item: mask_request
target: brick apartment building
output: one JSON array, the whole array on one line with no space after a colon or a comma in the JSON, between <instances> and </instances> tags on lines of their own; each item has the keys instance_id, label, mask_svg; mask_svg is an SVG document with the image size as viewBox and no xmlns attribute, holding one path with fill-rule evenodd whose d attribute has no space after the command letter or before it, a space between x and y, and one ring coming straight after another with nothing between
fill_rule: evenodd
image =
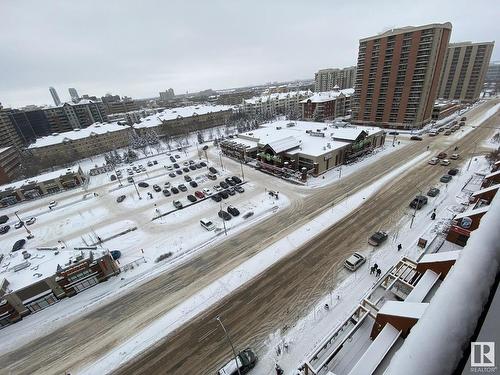
<instances>
[{"instance_id":1,"label":"brick apartment building","mask_svg":"<svg viewBox=\"0 0 500 375\"><path fill-rule=\"evenodd\" d=\"M0 148L0 185L4 184L11 181L20 175L20 165L19 154L17 150L13 147L7 147L5 148Z\"/></svg>"},{"instance_id":2,"label":"brick apartment building","mask_svg":"<svg viewBox=\"0 0 500 375\"><path fill-rule=\"evenodd\" d=\"M466 102L473 102L479 99L480 93L483 87L490 60L494 45L494 42L475 43L469 42L449 44L442 74L438 93L438 97L445 99L454 99Z\"/></svg>"},{"instance_id":3,"label":"brick apartment building","mask_svg":"<svg viewBox=\"0 0 500 375\"><path fill-rule=\"evenodd\" d=\"M350 114L351 104L351 97L354 91L352 88L348 89L339 90L337 85L333 91L321 92L316 93L312 96L300 102L301 108L301 118L304 120L322 121L335 119L337 117L342 117Z\"/></svg>"},{"instance_id":4,"label":"brick apartment building","mask_svg":"<svg viewBox=\"0 0 500 375\"><path fill-rule=\"evenodd\" d=\"M434 102L437 96L439 81L445 58L452 27L451 22L440 24L432 24L416 27L407 27L390 30L381 34L360 40L355 86L352 121L355 123L402 129L420 128L430 121Z\"/></svg>"}]
</instances>

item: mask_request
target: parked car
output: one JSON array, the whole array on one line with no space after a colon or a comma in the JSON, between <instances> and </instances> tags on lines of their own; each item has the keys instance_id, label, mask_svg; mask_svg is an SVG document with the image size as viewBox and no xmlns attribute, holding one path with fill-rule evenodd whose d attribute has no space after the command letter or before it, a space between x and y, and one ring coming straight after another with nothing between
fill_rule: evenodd
<instances>
[{"instance_id":1,"label":"parked car","mask_svg":"<svg viewBox=\"0 0 500 375\"><path fill-rule=\"evenodd\" d=\"M229 196L229 195L226 190L222 190L224 191L219 192L219 194L223 199L227 199Z\"/></svg>"},{"instance_id":2,"label":"parked car","mask_svg":"<svg viewBox=\"0 0 500 375\"><path fill-rule=\"evenodd\" d=\"M440 165L446 166L450 165L450 161L447 159L443 159L440 161Z\"/></svg>"},{"instance_id":3,"label":"parked car","mask_svg":"<svg viewBox=\"0 0 500 375\"><path fill-rule=\"evenodd\" d=\"M242 217L245 219L247 219L254 215L254 212L253 211L249 211L245 213Z\"/></svg>"},{"instance_id":4,"label":"parked car","mask_svg":"<svg viewBox=\"0 0 500 375\"><path fill-rule=\"evenodd\" d=\"M211 199L217 202L219 202L223 199L222 198L219 194L213 194L212 196L211 194Z\"/></svg>"},{"instance_id":5,"label":"parked car","mask_svg":"<svg viewBox=\"0 0 500 375\"><path fill-rule=\"evenodd\" d=\"M170 188L171 184L171 183L167 181L167 182L164 183L164 188Z\"/></svg>"},{"instance_id":6,"label":"parked car","mask_svg":"<svg viewBox=\"0 0 500 375\"><path fill-rule=\"evenodd\" d=\"M467 120L467 116L466 118L465 116L461 118L461 121L466 121Z\"/></svg>"},{"instance_id":7,"label":"parked car","mask_svg":"<svg viewBox=\"0 0 500 375\"><path fill-rule=\"evenodd\" d=\"M258 359L252 349L248 348L238 353L236 362L233 358L227 362L224 366L217 371L216 375L230 375L247 374L253 368L254 368ZM235 366L235 361L236 363L238 367Z\"/></svg>"},{"instance_id":8,"label":"parked car","mask_svg":"<svg viewBox=\"0 0 500 375\"><path fill-rule=\"evenodd\" d=\"M118 178L114 175L111 175L110 178L111 181L114 181Z\"/></svg>"},{"instance_id":9,"label":"parked car","mask_svg":"<svg viewBox=\"0 0 500 375\"><path fill-rule=\"evenodd\" d=\"M410 204L410 207L416 209L420 209L425 205L427 204L428 200L426 196L421 195L417 195L412 201Z\"/></svg>"},{"instance_id":10,"label":"parked car","mask_svg":"<svg viewBox=\"0 0 500 375\"><path fill-rule=\"evenodd\" d=\"M134 181L133 177L128 177L127 180L129 183L133 183Z\"/></svg>"},{"instance_id":11,"label":"parked car","mask_svg":"<svg viewBox=\"0 0 500 375\"><path fill-rule=\"evenodd\" d=\"M203 188L203 193L206 195L211 195L212 193L212 191L208 188Z\"/></svg>"},{"instance_id":12,"label":"parked car","mask_svg":"<svg viewBox=\"0 0 500 375\"><path fill-rule=\"evenodd\" d=\"M1 215L3 216L0 216L0 224L2 224L6 223L9 219L9 217L5 215Z\"/></svg>"},{"instance_id":13,"label":"parked car","mask_svg":"<svg viewBox=\"0 0 500 375\"><path fill-rule=\"evenodd\" d=\"M226 182L222 181L221 181L219 185L220 185L221 188L225 189L229 188L229 186Z\"/></svg>"},{"instance_id":14,"label":"parked car","mask_svg":"<svg viewBox=\"0 0 500 375\"><path fill-rule=\"evenodd\" d=\"M143 182L139 182L138 185L140 187L145 188L149 187L149 184L145 182L141 181Z\"/></svg>"},{"instance_id":15,"label":"parked car","mask_svg":"<svg viewBox=\"0 0 500 375\"><path fill-rule=\"evenodd\" d=\"M114 260L118 260L121 256L121 251L117 250L113 250L109 252L111 253L110 254L113 259Z\"/></svg>"},{"instance_id":16,"label":"parked car","mask_svg":"<svg viewBox=\"0 0 500 375\"><path fill-rule=\"evenodd\" d=\"M451 135L451 130L449 129L447 130L443 133L446 137L447 136Z\"/></svg>"},{"instance_id":17,"label":"parked car","mask_svg":"<svg viewBox=\"0 0 500 375\"><path fill-rule=\"evenodd\" d=\"M447 156L448 155L444 152L440 152L437 156L438 159L445 159Z\"/></svg>"},{"instance_id":18,"label":"parked car","mask_svg":"<svg viewBox=\"0 0 500 375\"><path fill-rule=\"evenodd\" d=\"M239 177L235 176L233 176L232 179L235 183L240 184L242 181Z\"/></svg>"},{"instance_id":19,"label":"parked car","mask_svg":"<svg viewBox=\"0 0 500 375\"><path fill-rule=\"evenodd\" d=\"M201 169L202 167L201 163L196 163L198 164L195 164L196 169Z\"/></svg>"},{"instance_id":20,"label":"parked car","mask_svg":"<svg viewBox=\"0 0 500 375\"><path fill-rule=\"evenodd\" d=\"M8 232L10 230L10 226L9 225L5 225L5 226L0 227L0 234L4 234Z\"/></svg>"},{"instance_id":21,"label":"parked car","mask_svg":"<svg viewBox=\"0 0 500 375\"><path fill-rule=\"evenodd\" d=\"M53 208L53 207L57 206L57 201L52 201L50 202L49 203L49 208Z\"/></svg>"},{"instance_id":22,"label":"parked car","mask_svg":"<svg viewBox=\"0 0 500 375\"><path fill-rule=\"evenodd\" d=\"M125 195L119 195L121 196L117 197L116 201L118 202L116 203L120 203L124 201L126 197Z\"/></svg>"},{"instance_id":23,"label":"parked car","mask_svg":"<svg viewBox=\"0 0 500 375\"><path fill-rule=\"evenodd\" d=\"M451 181L452 177L451 175L445 174L447 175L444 175L440 178L440 182L447 183Z\"/></svg>"},{"instance_id":24,"label":"parked car","mask_svg":"<svg viewBox=\"0 0 500 375\"><path fill-rule=\"evenodd\" d=\"M192 179L189 175L185 175L184 178L185 181L188 182L192 181Z\"/></svg>"},{"instance_id":25,"label":"parked car","mask_svg":"<svg viewBox=\"0 0 500 375\"><path fill-rule=\"evenodd\" d=\"M173 166L175 169L179 169L180 167L180 165L176 163L174 163Z\"/></svg>"},{"instance_id":26,"label":"parked car","mask_svg":"<svg viewBox=\"0 0 500 375\"><path fill-rule=\"evenodd\" d=\"M216 180L217 178L217 176L216 175L212 173L208 173L207 176L210 180Z\"/></svg>"},{"instance_id":27,"label":"parked car","mask_svg":"<svg viewBox=\"0 0 500 375\"><path fill-rule=\"evenodd\" d=\"M190 171L188 167L185 167L181 169L184 171L182 172L189 173L189 171Z\"/></svg>"},{"instance_id":28,"label":"parked car","mask_svg":"<svg viewBox=\"0 0 500 375\"><path fill-rule=\"evenodd\" d=\"M202 160L199 164L203 167L206 167L208 165L204 162Z\"/></svg>"},{"instance_id":29,"label":"parked car","mask_svg":"<svg viewBox=\"0 0 500 375\"><path fill-rule=\"evenodd\" d=\"M177 194L179 193L179 189L175 187L173 187L172 186L171 191L173 194Z\"/></svg>"},{"instance_id":30,"label":"parked car","mask_svg":"<svg viewBox=\"0 0 500 375\"><path fill-rule=\"evenodd\" d=\"M167 197L171 196L171 194L169 190L168 189L164 189L163 192L164 196Z\"/></svg>"},{"instance_id":31,"label":"parked car","mask_svg":"<svg viewBox=\"0 0 500 375\"><path fill-rule=\"evenodd\" d=\"M176 159L172 156L169 157L169 158L172 163L175 163L176 161Z\"/></svg>"},{"instance_id":32,"label":"parked car","mask_svg":"<svg viewBox=\"0 0 500 375\"><path fill-rule=\"evenodd\" d=\"M233 196L235 195L235 191L233 187L231 187L226 190L226 191L229 195Z\"/></svg>"},{"instance_id":33,"label":"parked car","mask_svg":"<svg viewBox=\"0 0 500 375\"><path fill-rule=\"evenodd\" d=\"M17 241L13 244L12 251L13 252L17 251L23 248L26 242L26 240L25 239L21 239Z\"/></svg>"},{"instance_id":34,"label":"parked car","mask_svg":"<svg viewBox=\"0 0 500 375\"><path fill-rule=\"evenodd\" d=\"M448 171L448 175L454 176L458 174L459 170L460 169L454 168L453 168Z\"/></svg>"},{"instance_id":35,"label":"parked car","mask_svg":"<svg viewBox=\"0 0 500 375\"><path fill-rule=\"evenodd\" d=\"M219 192L223 190L223 189L222 187L218 185L214 185L213 189L217 192Z\"/></svg>"},{"instance_id":36,"label":"parked car","mask_svg":"<svg viewBox=\"0 0 500 375\"><path fill-rule=\"evenodd\" d=\"M176 159L180 159L180 157L177 153L175 156ZM179 151L181 151L180 149Z\"/></svg>"},{"instance_id":37,"label":"parked car","mask_svg":"<svg viewBox=\"0 0 500 375\"><path fill-rule=\"evenodd\" d=\"M28 220L26 220L25 224L27 225L31 225L35 223L36 222L36 218L34 217L29 218Z\"/></svg>"},{"instance_id":38,"label":"parked car","mask_svg":"<svg viewBox=\"0 0 500 375\"><path fill-rule=\"evenodd\" d=\"M197 200L197 199L194 195L190 194L187 196L187 199L191 202L196 202Z\"/></svg>"},{"instance_id":39,"label":"parked car","mask_svg":"<svg viewBox=\"0 0 500 375\"><path fill-rule=\"evenodd\" d=\"M194 195L199 199L202 199L206 196L202 193L204 192L199 191L195 191Z\"/></svg>"},{"instance_id":40,"label":"parked car","mask_svg":"<svg viewBox=\"0 0 500 375\"><path fill-rule=\"evenodd\" d=\"M218 173L217 172L217 170L213 167L209 167L209 171L214 174Z\"/></svg>"},{"instance_id":41,"label":"parked car","mask_svg":"<svg viewBox=\"0 0 500 375\"><path fill-rule=\"evenodd\" d=\"M351 271L356 271L360 266L366 262L366 258L364 256L357 252L355 252L348 258L344 261L344 267Z\"/></svg>"},{"instance_id":42,"label":"parked car","mask_svg":"<svg viewBox=\"0 0 500 375\"><path fill-rule=\"evenodd\" d=\"M195 170L197 169L195 165L189 165L189 169L194 171Z\"/></svg>"},{"instance_id":43,"label":"parked car","mask_svg":"<svg viewBox=\"0 0 500 375\"><path fill-rule=\"evenodd\" d=\"M183 207L182 203L178 200L174 200L173 203L174 207L178 209L181 209Z\"/></svg>"},{"instance_id":44,"label":"parked car","mask_svg":"<svg viewBox=\"0 0 500 375\"><path fill-rule=\"evenodd\" d=\"M177 175L182 175L183 173L181 169L177 169L176 172Z\"/></svg>"},{"instance_id":45,"label":"parked car","mask_svg":"<svg viewBox=\"0 0 500 375\"><path fill-rule=\"evenodd\" d=\"M174 169L172 165L169 165L166 167L168 171L173 171L173 169Z\"/></svg>"},{"instance_id":46,"label":"parked car","mask_svg":"<svg viewBox=\"0 0 500 375\"><path fill-rule=\"evenodd\" d=\"M435 157L431 158L428 162L428 164L433 165L434 165L438 164L439 160L437 157Z\"/></svg>"},{"instance_id":47,"label":"parked car","mask_svg":"<svg viewBox=\"0 0 500 375\"><path fill-rule=\"evenodd\" d=\"M230 185L231 186L235 186L236 184L236 182L231 178L229 177L225 179L226 183Z\"/></svg>"},{"instance_id":48,"label":"parked car","mask_svg":"<svg viewBox=\"0 0 500 375\"><path fill-rule=\"evenodd\" d=\"M415 135L414 135L410 137L410 140L422 141L423 139L422 137Z\"/></svg>"},{"instance_id":49,"label":"parked car","mask_svg":"<svg viewBox=\"0 0 500 375\"><path fill-rule=\"evenodd\" d=\"M154 186L153 184L153 188L155 192L161 192L162 189L161 189L159 185L155 184Z\"/></svg>"},{"instance_id":50,"label":"parked car","mask_svg":"<svg viewBox=\"0 0 500 375\"><path fill-rule=\"evenodd\" d=\"M154 164L150 161L148 161L147 165L148 167L152 167L153 165Z\"/></svg>"},{"instance_id":51,"label":"parked car","mask_svg":"<svg viewBox=\"0 0 500 375\"><path fill-rule=\"evenodd\" d=\"M373 246L378 246L384 242L388 237L388 236L387 232L383 231L377 231L368 239L368 243Z\"/></svg>"},{"instance_id":52,"label":"parked car","mask_svg":"<svg viewBox=\"0 0 500 375\"><path fill-rule=\"evenodd\" d=\"M429 137L433 137L438 135L438 132L436 131L431 131L428 133Z\"/></svg>"},{"instance_id":53,"label":"parked car","mask_svg":"<svg viewBox=\"0 0 500 375\"><path fill-rule=\"evenodd\" d=\"M191 187L195 188L199 186L198 185L195 181L190 181L189 183Z\"/></svg>"},{"instance_id":54,"label":"parked car","mask_svg":"<svg viewBox=\"0 0 500 375\"><path fill-rule=\"evenodd\" d=\"M228 212L233 216L237 216L241 213L240 212L236 207L232 206L228 206L227 209Z\"/></svg>"},{"instance_id":55,"label":"parked car","mask_svg":"<svg viewBox=\"0 0 500 375\"><path fill-rule=\"evenodd\" d=\"M23 227L24 223L23 221L19 221L15 223L14 227L15 229L19 229L19 228Z\"/></svg>"},{"instance_id":56,"label":"parked car","mask_svg":"<svg viewBox=\"0 0 500 375\"><path fill-rule=\"evenodd\" d=\"M200 225L204 228L209 231L214 230L216 228L212 221L208 220L210 219L202 218L200 221Z\"/></svg>"},{"instance_id":57,"label":"parked car","mask_svg":"<svg viewBox=\"0 0 500 375\"><path fill-rule=\"evenodd\" d=\"M188 190L187 187L183 184L179 184L178 187L179 190L183 192L186 192Z\"/></svg>"},{"instance_id":58,"label":"parked car","mask_svg":"<svg viewBox=\"0 0 500 375\"><path fill-rule=\"evenodd\" d=\"M225 221L227 221L231 220L231 215L225 211L224 210L220 210L217 215Z\"/></svg>"},{"instance_id":59,"label":"parked car","mask_svg":"<svg viewBox=\"0 0 500 375\"><path fill-rule=\"evenodd\" d=\"M235 186L234 189L236 191L239 193L244 193L244 191L245 191L243 187L239 186Z\"/></svg>"},{"instance_id":60,"label":"parked car","mask_svg":"<svg viewBox=\"0 0 500 375\"><path fill-rule=\"evenodd\" d=\"M459 159L460 155L456 153L452 154L452 156L451 154L450 159L455 160Z\"/></svg>"},{"instance_id":61,"label":"parked car","mask_svg":"<svg viewBox=\"0 0 500 375\"><path fill-rule=\"evenodd\" d=\"M441 191L437 188L434 188L434 187L430 189L429 190L427 193L428 196L433 197L437 196L440 192Z\"/></svg>"},{"instance_id":62,"label":"parked car","mask_svg":"<svg viewBox=\"0 0 500 375\"><path fill-rule=\"evenodd\" d=\"M172 172L170 174L169 172L169 177L174 178L176 177L176 173Z\"/></svg>"}]
</instances>

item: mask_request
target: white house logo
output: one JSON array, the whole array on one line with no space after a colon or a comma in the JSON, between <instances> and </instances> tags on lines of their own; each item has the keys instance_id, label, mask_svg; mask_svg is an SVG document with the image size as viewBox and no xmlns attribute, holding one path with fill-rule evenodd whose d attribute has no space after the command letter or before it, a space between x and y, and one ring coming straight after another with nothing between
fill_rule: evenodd
<instances>
[{"instance_id":1,"label":"white house logo","mask_svg":"<svg viewBox=\"0 0 500 375\"><path fill-rule=\"evenodd\" d=\"M471 342L471 370L474 372L496 372L495 359L495 342Z\"/></svg>"}]
</instances>

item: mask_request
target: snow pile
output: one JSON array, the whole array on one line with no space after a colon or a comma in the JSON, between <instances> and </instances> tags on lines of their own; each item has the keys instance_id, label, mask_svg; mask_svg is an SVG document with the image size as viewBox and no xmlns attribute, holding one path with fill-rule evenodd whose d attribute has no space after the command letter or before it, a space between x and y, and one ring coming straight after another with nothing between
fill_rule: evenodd
<instances>
[{"instance_id":1,"label":"snow pile","mask_svg":"<svg viewBox=\"0 0 500 375\"><path fill-rule=\"evenodd\" d=\"M480 227L472 233L467 245L463 250L460 257L452 270L436 293L425 313L413 329L401 348L393 358L385 374L441 374L452 373L463 353L463 349L469 345L469 340L475 329L479 317L486 302L500 265L500 234L497 229L500 221L500 198L496 197L492 202L489 212L483 217Z\"/></svg>"}]
</instances>

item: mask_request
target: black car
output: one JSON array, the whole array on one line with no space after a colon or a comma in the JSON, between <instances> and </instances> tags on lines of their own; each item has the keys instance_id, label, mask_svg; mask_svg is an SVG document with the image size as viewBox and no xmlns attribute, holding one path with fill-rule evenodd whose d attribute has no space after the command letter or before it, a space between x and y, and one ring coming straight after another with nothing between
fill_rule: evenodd
<instances>
[{"instance_id":1,"label":"black car","mask_svg":"<svg viewBox=\"0 0 500 375\"><path fill-rule=\"evenodd\" d=\"M192 181L192 179L189 175L185 175L184 178L186 182L188 182Z\"/></svg>"},{"instance_id":2,"label":"black car","mask_svg":"<svg viewBox=\"0 0 500 375\"><path fill-rule=\"evenodd\" d=\"M235 195L235 191L233 187L230 188L226 190L229 195L233 196Z\"/></svg>"},{"instance_id":3,"label":"black car","mask_svg":"<svg viewBox=\"0 0 500 375\"><path fill-rule=\"evenodd\" d=\"M160 192L161 190L161 188L156 184L152 186L154 187L153 188L155 192Z\"/></svg>"},{"instance_id":4,"label":"black car","mask_svg":"<svg viewBox=\"0 0 500 375\"><path fill-rule=\"evenodd\" d=\"M196 169L198 169L202 168L202 167L201 163L196 163L198 164L195 164Z\"/></svg>"},{"instance_id":5,"label":"black car","mask_svg":"<svg viewBox=\"0 0 500 375\"><path fill-rule=\"evenodd\" d=\"M232 179L235 183L240 184L242 181L239 177L235 176L233 176Z\"/></svg>"},{"instance_id":6,"label":"black car","mask_svg":"<svg viewBox=\"0 0 500 375\"><path fill-rule=\"evenodd\" d=\"M190 164L189 169L194 171L195 169L196 171L196 166L195 165L191 165Z\"/></svg>"},{"instance_id":7,"label":"black car","mask_svg":"<svg viewBox=\"0 0 500 375\"><path fill-rule=\"evenodd\" d=\"M211 195L211 199L217 202L219 202L223 199L222 198L219 194L213 194L215 195Z\"/></svg>"},{"instance_id":8,"label":"black car","mask_svg":"<svg viewBox=\"0 0 500 375\"><path fill-rule=\"evenodd\" d=\"M180 168L179 164L175 163L173 165L175 169L179 169Z\"/></svg>"},{"instance_id":9,"label":"black car","mask_svg":"<svg viewBox=\"0 0 500 375\"><path fill-rule=\"evenodd\" d=\"M169 190L168 189L164 189L163 192L164 196L168 197L172 195L171 194Z\"/></svg>"},{"instance_id":10,"label":"black car","mask_svg":"<svg viewBox=\"0 0 500 375\"><path fill-rule=\"evenodd\" d=\"M183 174L182 170L178 169L176 171L177 176L178 175L182 175Z\"/></svg>"},{"instance_id":11,"label":"black car","mask_svg":"<svg viewBox=\"0 0 500 375\"><path fill-rule=\"evenodd\" d=\"M229 177L225 179L226 183L230 185L231 186L235 186L237 183L231 178Z\"/></svg>"},{"instance_id":12,"label":"black car","mask_svg":"<svg viewBox=\"0 0 500 375\"><path fill-rule=\"evenodd\" d=\"M392 131L387 134L392 135L396 135L396 136L400 134L398 133L400 132Z\"/></svg>"},{"instance_id":13,"label":"black car","mask_svg":"<svg viewBox=\"0 0 500 375\"><path fill-rule=\"evenodd\" d=\"M170 160L173 164L174 162L175 164L176 160L174 157L170 156Z\"/></svg>"},{"instance_id":14,"label":"black car","mask_svg":"<svg viewBox=\"0 0 500 375\"><path fill-rule=\"evenodd\" d=\"M5 226L0 227L0 234L4 234L8 232L10 230L10 226L9 225L5 225Z\"/></svg>"},{"instance_id":15,"label":"black car","mask_svg":"<svg viewBox=\"0 0 500 375\"><path fill-rule=\"evenodd\" d=\"M189 183L191 187L195 188L199 186L198 185L195 181L190 181Z\"/></svg>"},{"instance_id":16,"label":"black car","mask_svg":"<svg viewBox=\"0 0 500 375\"><path fill-rule=\"evenodd\" d=\"M230 188L229 187L229 186L226 182L222 181L220 183L221 188L226 189Z\"/></svg>"},{"instance_id":17,"label":"black car","mask_svg":"<svg viewBox=\"0 0 500 375\"><path fill-rule=\"evenodd\" d=\"M369 244L374 246L378 246L385 241L388 237L388 236L387 232L381 231L377 231L369 238L368 242Z\"/></svg>"},{"instance_id":18,"label":"black car","mask_svg":"<svg viewBox=\"0 0 500 375\"><path fill-rule=\"evenodd\" d=\"M176 159L180 159L180 157L177 153L175 156ZM180 149L179 151L181 151Z\"/></svg>"},{"instance_id":19,"label":"black car","mask_svg":"<svg viewBox=\"0 0 500 375\"><path fill-rule=\"evenodd\" d=\"M206 163L202 161L203 162L198 163L203 167L206 167L208 165Z\"/></svg>"},{"instance_id":20,"label":"black car","mask_svg":"<svg viewBox=\"0 0 500 375\"><path fill-rule=\"evenodd\" d=\"M171 191L173 194L177 194L179 193L179 189L175 187L173 187L172 186Z\"/></svg>"},{"instance_id":21,"label":"black car","mask_svg":"<svg viewBox=\"0 0 500 375\"><path fill-rule=\"evenodd\" d=\"M428 196L433 197L437 196L440 192L441 191L437 188L431 188L427 193Z\"/></svg>"},{"instance_id":22,"label":"black car","mask_svg":"<svg viewBox=\"0 0 500 375\"><path fill-rule=\"evenodd\" d=\"M213 167L209 167L209 171L214 174L218 173L217 172L217 170Z\"/></svg>"},{"instance_id":23,"label":"black car","mask_svg":"<svg viewBox=\"0 0 500 375\"><path fill-rule=\"evenodd\" d=\"M6 223L9 219L9 217L5 215L1 215L3 216L0 216L0 224L2 224Z\"/></svg>"},{"instance_id":24,"label":"black car","mask_svg":"<svg viewBox=\"0 0 500 375\"><path fill-rule=\"evenodd\" d=\"M114 250L110 251L110 253L111 257L112 255L113 260L116 260L120 258L121 256L121 252L118 250Z\"/></svg>"},{"instance_id":25,"label":"black car","mask_svg":"<svg viewBox=\"0 0 500 375\"><path fill-rule=\"evenodd\" d=\"M451 175L447 174L448 175L444 175L440 178L440 182L447 183L451 181L452 177Z\"/></svg>"},{"instance_id":26,"label":"black car","mask_svg":"<svg viewBox=\"0 0 500 375\"><path fill-rule=\"evenodd\" d=\"M410 207L416 209L420 209L425 205L426 205L428 201L427 197L422 195L419 195L415 197L410 204Z\"/></svg>"},{"instance_id":27,"label":"black car","mask_svg":"<svg viewBox=\"0 0 500 375\"><path fill-rule=\"evenodd\" d=\"M422 141L423 139L422 137L414 135L415 136L411 136L410 139L411 140Z\"/></svg>"},{"instance_id":28,"label":"black car","mask_svg":"<svg viewBox=\"0 0 500 375\"><path fill-rule=\"evenodd\" d=\"M110 178L111 181L114 181L118 178L114 175L111 175Z\"/></svg>"},{"instance_id":29,"label":"black car","mask_svg":"<svg viewBox=\"0 0 500 375\"><path fill-rule=\"evenodd\" d=\"M233 206L228 206L227 211L233 216L238 216L240 213L240 211L236 208Z\"/></svg>"},{"instance_id":30,"label":"black car","mask_svg":"<svg viewBox=\"0 0 500 375\"><path fill-rule=\"evenodd\" d=\"M228 192L226 190L222 190L224 191L219 192L219 194L223 199L227 199L229 196Z\"/></svg>"},{"instance_id":31,"label":"black car","mask_svg":"<svg viewBox=\"0 0 500 375\"><path fill-rule=\"evenodd\" d=\"M187 173L189 173L190 169L187 167L185 167L181 169L183 170L183 171Z\"/></svg>"},{"instance_id":32,"label":"black car","mask_svg":"<svg viewBox=\"0 0 500 375\"><path fill-rule=\"evenodd\" d=\"M187 196L187 199L191 202L196 202L197 200L197 199L193 194L192 196L191 194Z\"/></svg>"},{"instance_id":33,"label":"black car","mask_svg":"<svg viewBox=\"0 0 500 375\"><path fill-rule=\"evenodd\" d=\"M169 175L169 177L173 178L177 176L176 175L174 172L170 172Z\"/></svg>"},{"instance_id":34,"label":"black car","mask_svg":"<svg viewBox=\"0 0 500 375\"><path fill-rule=\"evenodd\" d=\"M448 175L453 175L451 176L458 175L456 174L460 171L456 168L452 168L454 169L450 169L448 172Z\"/></svg>"},{"instance_id":35,"label":"black car","mask_svg":"<svg viewBox=\"0 0 500 375\"><path fill-rule=\"evenodd\" d=\"M149 187L149 184L145 182L139 182L138 185L140 187L145 188Z\"/></svg>"},{"instance_id":36,"label":"black car","mask_svg":"<svg viewBox=\"0 0 500 375\"><path fill-rule=\"evenodd\" d=\"M187 191L187 187L183 184L179 184L178 187L179 190L183 192L186 192Z\"/></svg>"},{"instance_id":37,"label":"black car","mask_svg":"<svg viewBox=\"0 0 500 375\"><path fill-rule=\"evenodd\" d=\"M221 210L218 212L218 216L224 220L224 221L228 221L231 220L231 215L226 212L226 211Z\"/></svg>"},{"instance_id":38,"label":"black car","mask_svg":"<svg viewBox=\"0 0 500 375\"><path fill-rule=\"evenodd\" d=\"M234 190L235 188L235 192L236 191L239 193L244 193L244 191L245 191L243 187L239 186L235 186Z\"/></svg>"},{"instance_id":39,"label":"black car","mask_svg":"<svg viewBox=\"0 0 500 375\"><path fill-rule=\"evenodd\" d=\"M120 203L124 201L126 197L125 195L122 195L120 196L115 200L119 203Z\"/></svg>"},{"instance_id":40,"label":"black car","mask_svg":"<svg viewBox=\"0 0 500 375\"><path fill-rule=\"evenodd\" d=\"M17 251L23 248L26 242L26 240L25 239L21 239L17 241L13 244L12 251L13 252Z\"/></svg>"}]
</instances>

